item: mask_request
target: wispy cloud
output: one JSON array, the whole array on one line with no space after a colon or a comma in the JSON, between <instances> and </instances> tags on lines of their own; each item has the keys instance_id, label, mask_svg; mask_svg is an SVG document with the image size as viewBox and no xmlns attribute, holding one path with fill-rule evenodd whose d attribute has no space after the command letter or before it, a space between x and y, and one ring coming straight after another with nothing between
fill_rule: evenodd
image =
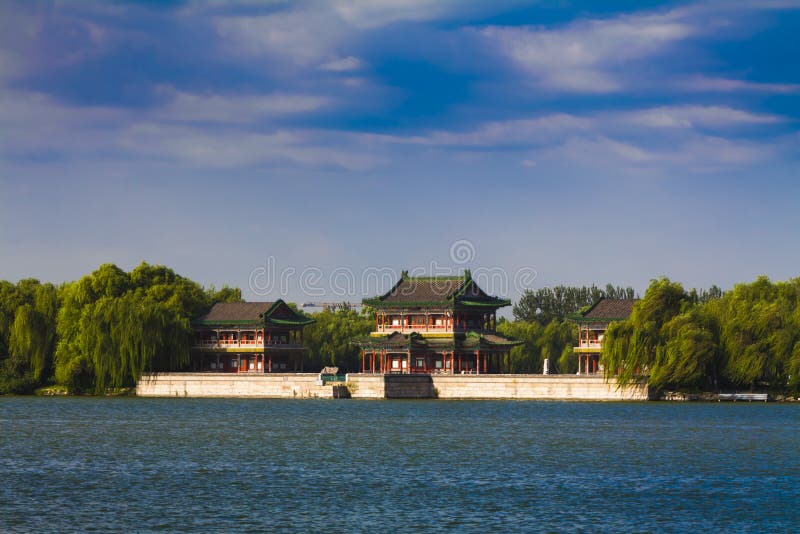
<instances>
[{"instance_id":1,"label":"wispy cloud","mask_svg":"<svg viewBox=\"0 0 800 534\"><path fill-rule=\"evenodd\" d=\"M723 106L678 105L609 112L598 112L581 115L557 113L531 118L489 122L474 129L460 132L436 130L419 135L401 136L370 136L383 143L419 145L437 149L505 155L515 152L520 154L520 163L527 167L538 167L542 161L559 168L574 166L589 168L621 169L670 173L682 168L686 171L707 172L728 168L745 166L766 160L779 151L790 150L780 134L768 140L743 137L732 139L725 137L734 127L741 135L754 127L767 127L783 122L783 116L760 114Z\"/></svg>"},{"instance_id":2,"label":"wispy cloud","mask_svg":"<svg viewBox=\"0 0 800 534\"><path fill-rule=\"evenodd\" d=\"M464 3L453 0L333 0L332 5L335 12L344 20L355 27L368 29L375 28L402 21L423 21L435 19L454 12L464 7Z\"/></svg>"},{"instance_id":3,"label":"wispy cloud","mask_svg":"<svg viewBox=\"0 0 800 534\"><path fill-rule=\"evenodd\" d=\"M215 19L215 26L220 37L238 54L242 54L252 58L268 57L274 60L283 60L302 66L306 66L335 58L337 45L347 37L346 28L336 20L331 20L329 13L324 10L298 10L265 15L242 17L221 16Z\"/></svg>"},{"instance_id":4,"label":"wispy cloud","mask_svg":"<svg viewBox=\"0 0 800 534\"><path fill-rule=\"evenodd\" d=\"M634 140L620 140L603 136L571 138L562 143L535 149L527 153L520 163L527 166L532 161L554 168L563 168L565 164L592 172L602 171L632 174L654 174L667 177L689 173L710 173L742 168L768 160L776 155L776 148L770 144L757 141L743 140L732 140L714 136L705 136L691 133L675 144L647 144Z\"/></svg>"},{"instance_id":5,"label":"wispy cloud","mask_svg":"<svg viewBox=\"0 0 800 534\"><path fill-rule=\"evenodd\" d=\"M714 127L738 125L771 124L781 122L783 118L770 114L754 113L725 106L712 106L685 105L681 106L664 106L626 113L621 116L631 122L651 127L680 127L684 128L701 127Z\"/></svg>"},{"instance_id":6,"label":"wispy cloud","mask_svg":"<svg viewBox=\"0 0 800 534\"><path fill-rule=\"evenodd\" d=\"M263 166L277 166L342 169L352 171L361 171L374 167L379 161L378 157L334 143L329 139L315 139L315 133L298 130L279 130L269 134L237 131L214 131L153 123L139 123L120 133L120 145L130 151L144 156L161 158L168 162L207 168L229 168Z\"/></svg>"},{"instance_id":7,"label":"wispy cloud","mask_svg":"<svg viewBox=\"0 0 800 534\"><path fill-rule=\"evenodd\" d=\"M753 82L749 81L736 79L717 77L695 76L679 81L674 84L676 88L684 91L705 92L754 92L782 94L800 93L800 84L774 83Z\"/></svg>"},{"instance_id":8,"label":"wispy cloud","mask_svg":"<svg viewBox=\"0 0 800 534\"><path fill-rule=\"evenodd\" d=\"M330 98L319 96L276 93L262 95L246 94L198 94L179 91L167 86L158 88L157 93L166 98L164 106L153 111L161 119L188 121L208 121L238 123L254 122L276 116L309 112L317 110L329 104Z\"/></svg>"},{"instance_id":9,"label":"wispy cloud","mask_svg":"<svg viewBox=\"0 0 800 534\"><path fill-rule=\"evenodd\" d=\"M29 158L36 160L41 154L51 158L78 160L115 160L121 163L146 159L182 167L227 169L257 166L261 168L288 167L299 169L332 169L362 171L380 164L383 156L365 149L347 132L331 132L269 126L258 113L273 114L273 108L286 113L286 100L297 111L316 107L320 102L288 96L254 97L241 99L184 94L170 90L171 99L163 106L144 111L95 106L76 106L58 102L44 94L19 91L0 91L0 158ZM258 131L251 131L249 121L259 121Z\"/></svg>"},{"instance_id":10,"label":"wispy cloud","mask_svg":"<svg viewBox=\"0 0 800 534\"><path fill-rule=\"evenodd\" d=\"M625 15L606 20L587 20L574 22L560 29L551 29L536 27L510 27L492 26L481 29L480 33L524 71L537 84L543 87L586 93L607 93L619 91L626 86L626 73L631 67L632 62L651 57L664 51L667 47L692 35L696 29L681 17L683 13L676 11L665 14Z\"/></svg>"},{"instance_id":11,"label":"wispy cloud","mask_svg":"<svg viewBox=\"0 0 800 534\"><path fill-rule=\"evenodd\" d=\"M357 58L352 56L341 58L337 58L324 63L319 67L323 70L338 72L346 72L358 70L363 67L363 62Z\"/></svg>"},{"instance_id":12,"label":"wispy cloud","mask_svg":"<svg viewBox=\"0 0 800 534\"><path fill-rule=\"evenodd\" d=\"M564 139L580 135L621 135L636 138L661 135L660 130L667 129L725 128L775 124L784 121L782 117L770 114L760 114L723 106L676 105L617 111L587 113L582 115L562 113L549 113L537 117L488 122L466 131L453 131L437 130L409 136L381 135L375 137L388 142L424 145L434 147L470 147L503 149L508 147L556 144Z\"/></svg>"}]
</instances>

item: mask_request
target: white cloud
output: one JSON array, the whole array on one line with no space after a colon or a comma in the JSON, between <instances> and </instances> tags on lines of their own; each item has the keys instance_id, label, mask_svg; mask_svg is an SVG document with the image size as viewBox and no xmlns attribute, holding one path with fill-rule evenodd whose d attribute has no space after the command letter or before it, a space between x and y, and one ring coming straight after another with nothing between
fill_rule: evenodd
<instances>
[{"instance_id":1,"label":"white cloud","mask_svg":"<svg viewBox=\"0 0 800 534\"><path fill-rule=\"evenodd\" d=\"M127 150L143 156L163 158L169 161L207 168L228 168L270 165L283 165L319 168L331 167L353 171L361 171L375 166L379 159L362 151L332 144L330 140L314 139L315 133L296 130L282 130L267 134L236 131L213 131L154 123L140 123L126 129L120 136L120 142Z\"/></svg>"},{"instance_id":2,"label":"white cloud","mask_svg":"<svg viewBox=\"0 0 800 534\"><path fill-rule=\"evenodd\" d=\"M238 53L250 56L267 56L286 59L293 63L303 66L316 63L329 57L339 43L346 38L346 30L340 22L332 18L329 12L318 10L283 12L269 15L246 17L220 17L214 20L217 33Z\"/></svg>"},{"instance_id":3,"label":"white cloud","mask_svg":"<svg viewBox=\"0 0 800 534\"><path fill-rule=\"evenodd\" d=\"M357 58L352 56L333 59L322 64L320 67L323 70L338 72L345 72L358 70L363 67L362 61Z\"/></svg>"},{"instance_id":4,"label":"white cloud","mask_svg":"<svg viewBox=\"0 0 800 534\"><path fill-rule=\"evenodd\" d=\"M588 93L607 93L621 90L625 84L625 77L618 70L620 66L629 67L631 61L643 59L658 54L671 45L688 37L694 33L694 28L682 19L682 12L674 11L666 14L626 15L606 20L591 20L574 22L561 29L549 29L530 27L510 27L490 26L480 30L481 34L496 46L500 52L510 58L538 84L546 88Z\"/></svg>"},{"instance_id":5,"label":"white cloud","mask_svg":"<svg viewBox=\"0 0 800 534\"><path fill-rule=\"evenodd\" d=\"M371 138L385 142L405 144L413 144L437 147L479 147L526 146L543 143L565 133L591 129L593 124L592 119L561 113L556 113L533 118L488 122L471 131L457 132L437 130L419 135L408 136L370 135Z\"/></svg>"},{"instance_id":6,"label":"white cloud","mask_svg":"<svg viewBox=\"0 0 800 534\"><path fill-rule=\"evenodd\" d=\"M208 121L238 123L252 122L274 116L310 112L329 104L329 99L320 96L298 95L279 93L260 95L239 95L197 94L177 91L169 87L162 87L157 91L168 97L167 105L155 112L159 118L192 121Z\"/></svg>"},{"instance_id":7,"label":"white cloud","mask_svg":"<svg viewBox=\"0 0 800 534\"><path fill-rule=\"evenodd\" d=\"M727 78L698 76L679 81L674 85L679 89L688 91L703 92L757 92L783 94L796 93L800 93L800 84L763 83Z\"/></svg>"},{"instance_id":8,"label":"white cloud","mask_svg":"<svg viewBox=\"0 0 800 534\"><path fill-rule=\"evenodd\" d=\"M708 106L686 105L684 106L664 106L626 113L624 117L627 121L645 126L658 128L671 127L691 128L696 127L716 127L736 125L771 124L782 122L782 118L776 115L755 113L723 106Z\"/></svg>"},{"instance_id":9,"label":"white cloud","mask_svg":"<svg viewBox=\"0 0 800 534\"><path fill-rule=\"evenodd\" d=\"M271 113L276 104L272 97L261 103L258 97L238 103L233 99L213 96L208 97L172 92L173 99L164 107L145 111L91 106L72 106L58 102L43 94L29 92L0 90L0 161L39 154L88 161L122 160L126 162L156 160L169 164L193 168L281 167L294 168L330 168L360 171L377 166L383 159L347 132L306 130L295 128L272 129L265 132L248 131L249 123L237 121L237 116L253 104L260 112ZM284 95L277 99L279 109L285 112L287 99L295 111L312 107L318 102L299 100ZM218 124L176 124L174 119L208 121Z\"/></svg>"},{"instance_id":10,"label":"white cloud","mask_svg":"<svg viewBox=\"0 0 800 534\"><path fill-rule=\"evenodd\" d=\"M355 27L367 29L375 28L401 21L423 21L435 19L445 15L459 8L464 8L463 3L452 0L334 0L332 4L335 11L340 17Z\"/></svg>"},{"instance_id":11,"label":"white cloud","mask_svg":"<svg viewBox=\"0 0 800 534\"><path fill-rule=\"evenodd\" d=\"M487 122L471 130L460 131L435 130L411 136L370 135L373 139L390 143L423 145L433 147L455 147L484 149L557 145L565 140L577 137L615 136L635 139L662 135L658 130L670 129L727 128L737 126L746 127L754 125L779 123L785 119L777 115L760 114L723 106L678 105L656 107L630 111L601 112L582 115L555 113L529 118Z\"/></svg>"},{"instance_id":12,"label":"white cloud","mask_svg":"<svg viewBox=\"0 0 800 534\"><path fill-rule=\"evenodd\" d=\"M533 150L527 157L548 165L574 165L589 169L611 169L619 172L640 171L656 172L668 176L675 173L698 172L712 172L755 164L773 157L776 150L769 144L752 141L726 139L718 137L689 134L676 145L662 144L647 146L634 140L623 141L605 136L572 138L560 144Z\"/></svg>"}]
</instances>

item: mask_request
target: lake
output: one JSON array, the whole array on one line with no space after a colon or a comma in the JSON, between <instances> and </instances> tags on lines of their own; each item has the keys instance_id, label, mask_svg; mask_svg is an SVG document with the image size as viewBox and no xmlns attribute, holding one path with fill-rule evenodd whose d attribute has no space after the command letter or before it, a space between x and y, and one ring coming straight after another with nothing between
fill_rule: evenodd
<instances>
[{"instance_id":1,"label":"lake","mask_svg":"<svg viewBox=\"0 0 800 534\"><path fill-rule=\"evenodd\" d=\"M800 529L800 405L754 403L750 404L415 401L89 398L0 397L0 531L325 531L388 532L428 531L787 532Z\"/></svg>"}]
</instances>

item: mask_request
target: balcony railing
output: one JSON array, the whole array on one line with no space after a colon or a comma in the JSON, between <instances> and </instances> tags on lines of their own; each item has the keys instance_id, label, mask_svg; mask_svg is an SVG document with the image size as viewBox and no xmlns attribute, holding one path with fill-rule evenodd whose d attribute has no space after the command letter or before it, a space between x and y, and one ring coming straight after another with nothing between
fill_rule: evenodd
<instances>
[{"instance_id":1,"label":"balcony railing","mask_svg":"<svg viewBox=\"0 0 800 534\"><path fill-rule=\"evenodd\" d=\"M238 348L257 347L274 348L278 347L287 348L295 348L302 347L303 344L285 341L278 341L248 340L199 340L194 343L195 348Z\"/></svg>"},{"instance_id":2,"label":"balcony railing","mask_svg":"<svg viewBox=\"0 0 800 534\"><path fill-rule=\"evenodd\" d=\"M431 325L415 324L409 325L378 325L376 332L381 333L388 333L399 332L403 333L410 332L422 332L443 333L464 332L469 330L474 331L487 331L478 326L471 325L467 326Z\"/></svg>"},{"instance_id":3,"label":"balcony railing","mask_svg":"<svg viewBox=\"0 0 800 534\"><path fill-rule=\"evenodd\" d=\"M587 342L585 341L581 341L578 346L580 348L598 348L598 349L602 348L602 342L598 341L591 341Z\"/></svg>"}]
</instances>

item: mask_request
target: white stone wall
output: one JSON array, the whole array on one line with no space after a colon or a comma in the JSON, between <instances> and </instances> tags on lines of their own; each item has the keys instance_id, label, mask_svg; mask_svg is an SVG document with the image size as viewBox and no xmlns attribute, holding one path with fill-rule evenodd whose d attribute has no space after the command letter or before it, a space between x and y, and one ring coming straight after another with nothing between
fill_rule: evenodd
<instances>
[{"instance_id":1,"label":"white stone wall","mask_svg":"<svg viewBox=\"0 0 800 534\"><path fill-rule=\"evenodd\" d=\"M385 375L385 381L381 375L353 374L347 376L352 398L429 398L452 399L535 399L618 401L627 400L648 400L648 389L645 383L619 388L614 380L606 382L602 376L546 375Z\"/></svg>"},{"instance_id":2,"label":"white stone wall","mask_svg":"<svg viewBox=\"0 0 800 534\"><path fill-rule=\"evenodd\" d=\"M223 373L164 373L153 376L145 376L138 382L136 392L138 396L151 397L253 397L276 398L333 398L333 386L317 386L317 380L319 375L315 373L265 374Z\"/></svg>"},{"instance_id":3,"label":"white stone wall","mask_svg":"<svg viewBox=\"0 0 800 534\"><path fill-rule=\"evenodd\" d=\"M347 374L347 392L330 385L317 386L318 373L267 374L201 373L169 373L145 377L137 384L137 395L148 397L252 397L275 398L332 398L341 394L361 399L411 398L469 399L535 399L613 401L649 399L647 384L638 384L619 388L614 381L607 382L600 376L552 375L389 375Z\"/></svg>"}]
</instances>

